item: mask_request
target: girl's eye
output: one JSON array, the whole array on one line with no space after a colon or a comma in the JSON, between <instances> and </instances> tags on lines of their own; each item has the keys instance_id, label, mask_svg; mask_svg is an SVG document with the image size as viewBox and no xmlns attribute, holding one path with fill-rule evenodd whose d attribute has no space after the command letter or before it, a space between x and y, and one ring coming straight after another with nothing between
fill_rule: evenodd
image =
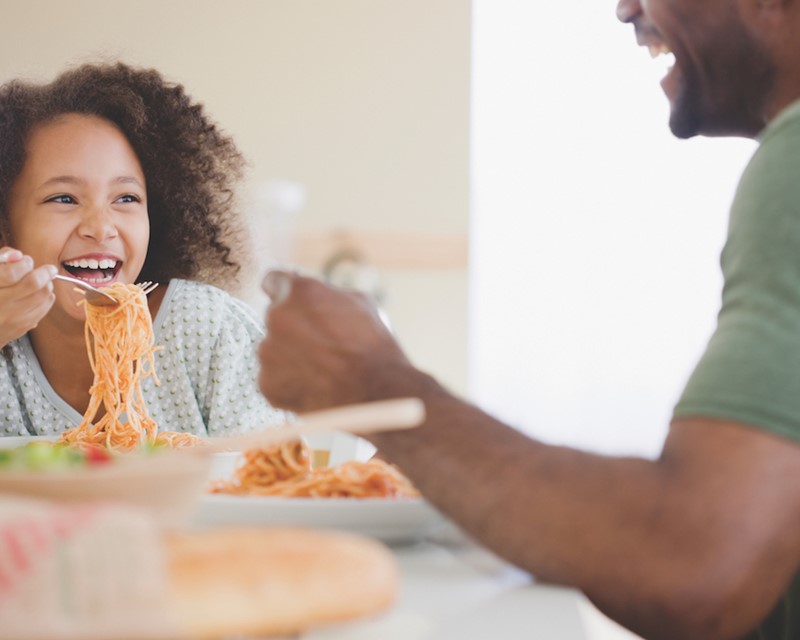
<instances>
[{"instance_id":1,"label":"girl's eye","mask_svg":"<svg viewBox=\"0 0 800 640\"><path fill-rule=\"evenodd\" d=\"M76 200L72 196L68 195L59 195L51 198L46 201L51 202L62 204L75 204Z\"/></svg>"},{"instance_id":2,"label":"girl's eye","mask_svg":"<svg viewBox=\"0 0 800 640\"><path fill-rule=\"evenodd\" d=\"M137 196L133 194L127 194L119 197L115 202L122 203L130 203L141 202L141 199Z\"/></svg>"}]
</instances>

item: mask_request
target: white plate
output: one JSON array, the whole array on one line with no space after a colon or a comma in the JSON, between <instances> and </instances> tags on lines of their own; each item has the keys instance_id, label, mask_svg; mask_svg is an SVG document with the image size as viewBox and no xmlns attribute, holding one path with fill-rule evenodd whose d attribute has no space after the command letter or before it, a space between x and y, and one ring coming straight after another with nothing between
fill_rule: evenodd
<instances>
[{"instance_id":1,"label":"white plate","mask_svg":"<svg viewBox=\"0 0 800 640\"><path fill-rule=\"evenodd\" d=\"M243 460L243 454L237 451L235 452L219 452L211 455L211 464L210 481L218 481L222 480L227 481L231 480L234 476L236 469Z\"/></svg>"},{"instance_id":2,"label":"white plate","mask_svg":"<svg viewBox=\"0 0 800 640\"><path fill-rule=\"evenodd\" d=\"M0 437L0 449L9 449L23 446L28 443L40 441L45 442L51 442L56 440L58 436L7 436L5 437Z\"/></svg>"},{"instance_id":3,"label":"white plate","mask_svg":"<svg viewBox=\"0 0 800 640\"><path fill-rule=\"evenodd\" d=\"M200 498L195 512L190 520L191 524L198 527L233 525L290 525L344 530L370 536L391 544L403 544L419 540L447 521L428 502L421 498L360 499L352 498L292 498L239 496L219 494L206 494Z\"/></svg>"}]
</instances>

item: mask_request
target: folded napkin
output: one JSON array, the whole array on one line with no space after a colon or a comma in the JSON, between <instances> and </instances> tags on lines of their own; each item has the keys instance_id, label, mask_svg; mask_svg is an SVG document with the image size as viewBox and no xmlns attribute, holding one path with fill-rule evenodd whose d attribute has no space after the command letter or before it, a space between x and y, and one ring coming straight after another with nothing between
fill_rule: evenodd
<instances>
[{"instance_id":1,"label":"folded napkin","mask_svg":"<svg viewBox=\"0 0 800 640\"><path fill-rule=\"evenodd\" d=\"M177 636L169 616L167 603L169 590L162 536L151 516L135 509L113 505L95 504L78 505L58 504L9 496L0 496L0 637L11 640L113 640L121 638L165 638Z\"/></svg>"}]
</instances>

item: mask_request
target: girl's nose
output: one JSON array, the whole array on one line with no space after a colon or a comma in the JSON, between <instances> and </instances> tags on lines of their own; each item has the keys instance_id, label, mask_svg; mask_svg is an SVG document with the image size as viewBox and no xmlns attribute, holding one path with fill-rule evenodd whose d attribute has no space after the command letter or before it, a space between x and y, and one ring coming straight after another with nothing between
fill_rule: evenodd
<instances>
[{"instance_id":1,"label":"girl's nose","mask_svg":"<svg viewBox=\"0 0 800 640\"><path fill-rule=\"evenodd\" d=\"M619 0L617 6L616 14L618 19L619 20L624 23L630 23L642 10L640 0Z\"/></svg>"},{"instance_id":2,"label":"girl's nose","mask_svg":"<svg viewBox=\"0 0 800 640\"><path fill-rule=\"evenodd\" d=\"M115 238L118 234L114 220L113 215L102 207L97 207L87 210L81 221L77 232L83 237L90 238L98 242L102 242L111 238Z\"/></svg>"}]
</instances>

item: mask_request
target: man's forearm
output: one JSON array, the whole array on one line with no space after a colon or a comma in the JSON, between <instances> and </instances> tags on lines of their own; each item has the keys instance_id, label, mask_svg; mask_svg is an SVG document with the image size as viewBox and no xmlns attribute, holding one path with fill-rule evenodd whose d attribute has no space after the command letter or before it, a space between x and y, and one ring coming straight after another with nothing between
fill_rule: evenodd
<instances>
[{"instance_id":1,"label":"man's forearm","mask_svg":"<svg viewBox=\"0 0 800 640\"><path fill-rule=\"evenodd\" d=\"M609 556L609 546L614 547L603 534L607 529L616 541L634 528L642 529L644 520L658 519L655 504L661 482L658 466L649 461L633 459L611 459L566 448L547 446L510 428L470 405L444 393L425 398L428 417L424 426L409 433L376 434L372 439L381 451L412 475L424 493L470 532L516 564L533 572L542 579L584 586L589 584L598 564L607 562L610 571L622 566ZM644 514L638 504L652 504ZM566 553L551 553L563 545ZM613 495L614 508L608 508Z\"/></svg>"},{"instance_id":2,"label":"man's forearm","mask_svg":"<svg viewBox=\"0 0 800 640\"><path fill-rule=\"evenodd\" d=\"M706 601L729 577L720 573L728 570L718 556L720 531L714 513L685 507L693 489L682 487L678 470L667 461L604 457L567 448L544 445L504 425L474 407L453 397L422 373L396 372L396 377L385 376L383 395L418 395L425 400L428 414L425 425L413 431L375 435L373 442L389 458L406 471L429 499L472 535L510 561L545 580L577 586L609 614L648 637L692 637L693 607L698 607L697 620L704 618ZM381 385L379 376L372 384ZM699 634L710 634L705 627Z\"/></svg>"}]
</instances>

